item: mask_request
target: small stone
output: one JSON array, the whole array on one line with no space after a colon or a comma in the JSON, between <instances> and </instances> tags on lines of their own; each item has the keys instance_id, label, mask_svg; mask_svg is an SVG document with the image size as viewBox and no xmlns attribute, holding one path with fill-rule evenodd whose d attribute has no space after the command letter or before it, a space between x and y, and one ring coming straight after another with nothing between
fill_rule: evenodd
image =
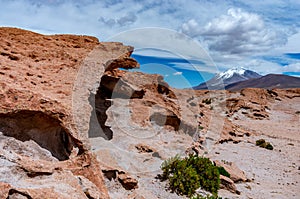
<instances>
[{"instance_id":1,"label":"small stone","mask_svg":"<svg viewBox=\"0 0 300 199\"><path fill-rule=\"evenodd\" d=\"M118 175L118 179L122 185L126 190L129 190L138 188L138 181L124 172L120 172Z\"/></svg>"}]
</instances>

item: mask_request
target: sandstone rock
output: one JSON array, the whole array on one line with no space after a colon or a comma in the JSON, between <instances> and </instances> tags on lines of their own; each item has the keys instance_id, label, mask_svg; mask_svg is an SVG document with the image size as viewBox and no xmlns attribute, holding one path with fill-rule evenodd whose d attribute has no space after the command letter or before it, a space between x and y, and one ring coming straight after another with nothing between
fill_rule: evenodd
<instances>
[{"instance_id":1,"label":"sandstone rock","mask_svg":"<svg viewBox=\"0 0 300 199\"><path fill-rule=\"evenodd\" d=\"M78 180L79 180L79 184L81 185L82 190L85 194L88 197L86 198L100 199L106 196L102 194L95 185L96 184L94 184L86 178L82 176L77 176Z\"/></svg>"},{"instance_id":2,"label":"sandstone rock","mask_svg":"<svg viewBox=\"0 0 300 199\"><path fill-rule=\"evenodd\" d=\"M261 120L263 119L267 119L269 116L267 112L269 102L273 102L278 95L275 91L273 91L264 89L260 89L249 88L241 90L240 95L238 98L230 98L226 100L226 105L228 109L228 115L231 116L235 113L239 111L240 111L249 118Z\"/></svg>"},{"instance_id":3,"label":"sandstone rock","mask_svg":"<svg viewBox=\"0 0 300 199\"><path fill-rule=\"evenodd\" d=\"M150 146L142 144L138 144L134 147L141 153L151 153L155 151L155 150L150 147Z\"/></svg>"},{"instance_id":4,"label":"sandstone rock","mask_svg":"<svg viewBox=\"0 0 300 199\"><path fill-rule=\"evenodd\" d=\"M299 97L299 90L292 89L288 92L280 90L245 89L239 93L223 91L198 91L173 89L164 82L163 76L124 71L117 68L131 69L139 66L137 62L129 57L134 48L117 43L101 43L94 37L65 35L46 36L18 29L0 28L0 80L0 173L0 198L14 197L43 198L45 195L50 198L109 198L106 184L109 188L110 194L115 191L114 198L180 198L177 194L166 191L162 183L153 181L162 161L176 154L193 153L202 154L209 151L217 144L230 141L238 144L254 133L234 123L234 117L238 120L241 115L251 119L269 119L270 102ZM223 187L237 194L234 181L245 181L244 173L231 165L227 165L232 171L233 180L222 177ZM227 115L224 113L227 106Z\"/></svg>"},{"instance_id":5,"label":"sandstone rock","mask_svg":"<svg viewBox=\"0 0 300 199\"><path fill-rule=\"evenodd\" d=\"M220 175L220 179L221 183L220 187L221 189L225 189L233 193L240 194L240 193L237 189L233 181L229 178L225 176Z\"/></svg>"},{"instance_id":6,"label":"sandstone rock","mask_svg":"<svg viewBox=\"0 0 300 199\"><path fill-rule=\"evenodd\" d=\"M234 181L235 182L241 182L239 181L246 182L247 180L247 178L244 172L237 167L235 163L231 162L225 162L225 163L221 161L217 160L215 161L214 161L216 166L224 167L224 168L230 175L230 179Z\"/></svg>"},{"instance_id":7,"label":"sandstone rock","mask_svg":"<svg viewBox=\"0 0 300 199\"><path fill-rule=\"evenodd\" d=\"M11 185L6 183L0 182L0 197L3 198L7 198L9 193L10 188L11 190Z\"/></svg>"},{"instance_id":8,"label":"sandstone rock","mask_svg":"<svg viewBox=\"0 0 300 199\"><path fill-rule=\"evenodd\" d=\"M114 70L118 67L133 68L138 66L135 60L129 57L133 50L132 47L124 46L120 43L100 43L95 37L68 35L61 35L47 36L15 28L0 28L1 39L0 44L0 131L3 138L0 142L0 154L5 158L0 163L1 168L5 168L0 178L0 182L5 182L9 187L1 195L21 195L39 199L46 195L50 198L83 198L87 197L77 179L78 175L85 177L84 190L92 190L94 197L109 198L99 163L89 151L89 142L88 137L96 132L101 136L106 136L100 129L93 129L91 123L98 120L90 103L98 88L101 77L106 69ZM43 186L42 181L48 182L49 186ZM6 153L11 149L13 153Z\"/></svg>"},{"instance_id":9,"label":"sandstone rock","mask_svg":"<svg viewBox=\"0 0 300 199\"><path fill-rule=\"evenodd\" d=\"M138 181L130 176L124 172L119 172L118 175L118 179L126 190L129 190L138 188Z\"/></svg>"},{"instance_id":10,"label":"sandstone rock","mask_svg":"<svg viewBox=\"0 0 300 199\"><path fill-rule=\"evenodd\" d=\"M80 188L80 184L74 173L80 172L78 168L83 168L82 174L86 176L91 173L96 176L87 176L94 182L86 185L87 189L97 190L102 199L107 197L105 190L100 190L103 185L101 181L101 172L95 168L93 174L89 169L95 164L86 159L80 164L81 160L68 160L63 162L56 159L45 149L42 148L34 142L30 141L24 142L6 136L0 135L0 161L1 169L0 174L2 183L0 187L1 191L1 198L5 196L12 195L9 197L19 197L24 196L34 198L43 198L46 194L48 198L86 198L85 192Z\"/></svg>"},{"instance_id":11,"label":"sandstone rock","mask_svg":"<svg viewBox=\"0 0 300 199\"><path fill-rule=\"evenodd\" d=\"M108 70L102 78L101 88L103 89L101 93L107 92L109 94L102 98L119 98L128 99L132 112L131 116L133 122L145 126L150 126L152 122L164 127L173 129L176 131L181 131L187 133L191 131L195 132L195 127L192 123L192 121L188 122L187 118L183 118L181 114L185 111L181 111L177 100L176 95L166 82L164 82L162 76L158 75L145 74L138 72L121 72L113 72Z\"/></svg>"}]
</instances>

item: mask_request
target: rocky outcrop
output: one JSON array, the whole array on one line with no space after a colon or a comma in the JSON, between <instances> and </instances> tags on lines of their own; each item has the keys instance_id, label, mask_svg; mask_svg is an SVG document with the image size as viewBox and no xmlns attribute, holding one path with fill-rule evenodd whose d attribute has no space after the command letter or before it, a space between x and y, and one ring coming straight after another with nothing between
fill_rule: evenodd
<instances>
[{"instance_id":1,"label":"rocky outcrop","mask_svg":"<svg viewBox=\"0 0 300 199\"><path fill-rule=\"evenodd\" d=\"M88 135L93 133L90 123L96 118L93 114L93 99L99 86L100 79L106 68L114 69L118 67L130 68L138 66L136 62L129 57L134 48L125 46L120 43L100 43L96 38L87 36L61 35L47 36L15 28L0 28L1 41L0 46L0 75L1 79L0 86L0 129L1 135L0 162L1 168L5 168L0 175L1 186L6 188L1 189L1 198L10 195L21 195L33 198L41 198L44 194L51 198L109 198L108 193L104 184L103 175L99 164L89 151L89 144ZM13 153L7 153L10 149Z\"/></svg>"},{"instance_id":2,"label":"rocky outcrop","mask_svg":"<svg viewBox=\"0 0 300 199\"><path fill-rule=\"evenodd\" d=\"M214 160L215 165L219 167L223 167L230 175L230 179L234 181L235 183L238 182L246 182L248 180L244 172L237 167L235 163L231 162L224 162L216 160L215 162Z\"/></svg>"},{"instance_id":3,"label":"rocky outcrop","mask_svg":"<svg viewBox=\"0 0 300 199\"><path fill-rule=\"evenodd\" d=\"M164 81L162 76L117 69L121 68L128 69L139 67L138 63L130 57L134 48L113 42L100 42L95 38L86 36L60 35L47 36L14 28L0 28L0 193L1 198L42 198L46 195L50 198L128 198L179 198L179 196L164 189L165 185L154 178L159 172L162 161L178 154L188 154L209 155L216 145L227 142L239 143L244 142L255 133L236 122L245 119L267 121L272 104L288 98L296 102L299 95L299 89L292 89L288 91L255 89L245 89L240 92L179 90L172 88ZM222 176L223 187L237 194L234 182L247 180L244 174L232 164L223 164L231 175L231 180Z\"/></svg>"},{"instance_id":4,"label":"rocky outcrop","mask_svg":"<svg viewBox=\"0 0 300 199\"><path fill-rule=\"evenodd\" d=\"M182 118L180 108L174 92L163 80L162 76L158 75L143 74L139 72L111 71L107 71L101 81L101 85L98 99L112 99L117 98L128 99L132 110L132 121L143 126L148 125L148 127L152 121L159 125L169 127L176 131L180 130L187 133L193 128L191 124L184 123L188 120ZM101 104L105 104L100 100L98 100ZM107 96L100 96L104 94ZM99 106L99 108L103 106Z\"/></svg>"},{"instance_id":5,"label":"rocky outcrop","mask_svg":"<svg viewBox=\"0 0 300 199\"><path fill-rule=\"evenodd\" d=\"M32 140L23 142L11 137L0 135L0 159L1 169L0 173L2 185L0 198L12 197L18 195L22 195L31 198L43 198L46 194L48 198L86 198L87 196L81 186L80 179L85 178L85 182L89 184L88 189L92 189L94 193L104 198L108 197L107 193L101 178L101 172L99 172L99 166L90 154L81 155L65 161L60 161L51 154L48 150L43 148L38 144Z\"/></svg>"},{"instance_id":6,"label":"rocky outcrop","mask_svg":"<svg viewBox=\"0 0 300 199\"><path fill-rule=\"evenodd\" d=\"M274 91L270 90L260 89L246 88L248 89L244 89L240 92L240 96L236 98L231 98L227 99L226 104L228 111L228 115L231 116L235 113L240 112L247 117L254 119L260 119L258 120L267 119L269 116L267 112L268 108L269 109L268 105L270 101L271 102L275 100L275 98L279 95Z\"/></svg>"},{"instance_id":7,"label":"rocky outcrop","mask_svg":"<svg viewBox=\"0 0 300 199\"><path fill-rule=\"evenodd\" d=\"M220 175L220 179L221 185L220 183L220 188L223 189L230 191L230 192L235 194L239 194L241 193L237 190L236 186L233 181L229 178L225 176Z\"/></svg>"}]
</instances>

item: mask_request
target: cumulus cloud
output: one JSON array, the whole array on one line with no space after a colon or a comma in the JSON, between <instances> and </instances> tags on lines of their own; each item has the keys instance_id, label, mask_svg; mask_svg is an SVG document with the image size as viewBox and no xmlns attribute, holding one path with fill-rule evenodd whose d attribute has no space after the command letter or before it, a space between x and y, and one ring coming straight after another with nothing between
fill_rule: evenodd
<instances>
[{"instance_id":1,"label":"cumulus cloud","mask_svg":"<svg viewBox=\"0 0 300 199\"><path fill-rule=\"evenodd\" d=\"M183 33L191 37L195 37L200 35L202 31L201 30L202 28L201 27L195 19L191 19L185 23L184 22L181 28L182 33Z\"/></svg>"},{"instance_id":2,"label":"cumulus cloud","mask_svg":"<svg viewBox=\"0 0 300 199\"><path fill-rule=\"evenodd\" d=\"M282 72L300 72L300 63L294 63L284 66L282 70L284 71Z\"/></svg>"},{"instance_id":3,"label":"cumulus cloud","mask_svg":"<svg viewBox=\"0 0 300 199\"><path fill-rule=\"evenodd\" d=\"M0 26L13 26L49 34L63 33L78 34L84 34L96 36L101 40L107 40L122 32L137 28L154 27L167 28L184 33L201 42L201 44L219 66L232 67L246 62L256 64L251 60L256 60L266 54L274 56L271 52L277 50L277 54L283 54L289 52L299 53L300 39L300 4L295 1L272 0L256 1L228 0L229 1L217 0L208 1L190 0L186 2L179 0L170 1L154 0L105 0L101 1L89 0L48 0L44 1L30 0L16 0L10 1L0 0ZM177 44L174 53L183 51L191 57L199 51L189 45L185 46ZM270 61L264 60L257 65L264 71L280 71L280 66L273 66ZM158 38L162 44L169 38L165 35ZM136 42L140 36L132 38ZM286 43L288 37L288 43L282 47L277 47ZM148 43L152 42L151 39L147 39ZM149 38L154 36L149 34Z\"/></svg>"},{"instance_id":4,"label":"cumulus cloud","mask_svg":"<svg viewBox=\"0 0 300 199\"><path fill-rule=\"evenodd\" d=\"M256 52L260 52L268 50L275 46L280 46L286 43L286 36L279 32L266 26L263 19L258 15L254 13L246 12L240 9L232 8L228 10L226 15L222 15L219 17L212 20L203 27L201 28L198 23L194 19L190 20L182 25L182 31L187 34L193 37L198 36L202 37L208 44L209 49L215 51L223 53L232 54L242 54Z\"/></svg>"},{"instance_id":5,"label":"cumulus cloud","mask_svg":"<svg viewBox=\"0 0 300 199\"><path fill-rule=\"evenodd\" d=\"M133 23L137 20L137 16L134 13L130 12L125 15L119 18L113 19L115 18L111 18L105 19L107 18L101 17L100 16L99 21L111 27L112 26L116 25L123 26L129 25Z\"/></svg>"}]
</instances>

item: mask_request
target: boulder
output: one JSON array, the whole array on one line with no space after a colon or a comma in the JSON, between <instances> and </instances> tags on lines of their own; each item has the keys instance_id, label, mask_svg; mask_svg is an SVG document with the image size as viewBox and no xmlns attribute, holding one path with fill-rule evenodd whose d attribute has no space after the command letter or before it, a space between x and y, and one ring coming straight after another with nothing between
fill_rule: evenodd
<instances>
[{"instance_id":1,"label":"boulder","mask_svg":"<svg viewBox=\"0 0 300 199\"><path fill-rule=\"evenodd\" d=\"M224 162L217 160L215 161L214 161L216 166L223 167L230 175L230 179L234 181L235 182L246 182L247 180L247 178L244 172L237 167L235 163L231 162Z\"/></svg>"},{"instance_id":2,"label":"boulder","mask_svg":"<svg viewBox=\"0 0 300 199\"><path fill-rule=\"evenodd\" d=\"M64 35L44 35L20 29L0 27L0 33L0 133L0 168L1 198L24 196L30 198L42 198L46 196L50 198L109 198L108 192L104 182L101 166L90 151L89 135L96 134L103 137L107 136L98 128L92 128L91 122L98 121L92 103L100 83L103 73L108 70L114 70L118 67L133 68L139 65L130 56L134 48L115 42L100 43L97 38L88 36ZM135 184L130 182L130 178L123 176L122 180L126 184Z\"/></svg>"},{"instance_id":3,"label":"boulder","mask_svg":"<svg viewBox=\"0 0 300 199\"><path fill-rule=\"evenodd\" d=\"M118 175L118 179L122 185L126 190L129 190L138 188L138 181L129 175L124 172L119 172Z\"/></svg>"},{"instance_id":4,"label":"boulder","mask_svg":"<svg viewBox=\"0 0 300 199\"><path fill-rule=\"evenodd\" d=\"M224 189L236 194L240 194L240 193L237 189L233 181L229 178L225 176L221 175L220 176L220 182L221 180L220 188L223 189Z\"/></svg>"}]
</instances>

